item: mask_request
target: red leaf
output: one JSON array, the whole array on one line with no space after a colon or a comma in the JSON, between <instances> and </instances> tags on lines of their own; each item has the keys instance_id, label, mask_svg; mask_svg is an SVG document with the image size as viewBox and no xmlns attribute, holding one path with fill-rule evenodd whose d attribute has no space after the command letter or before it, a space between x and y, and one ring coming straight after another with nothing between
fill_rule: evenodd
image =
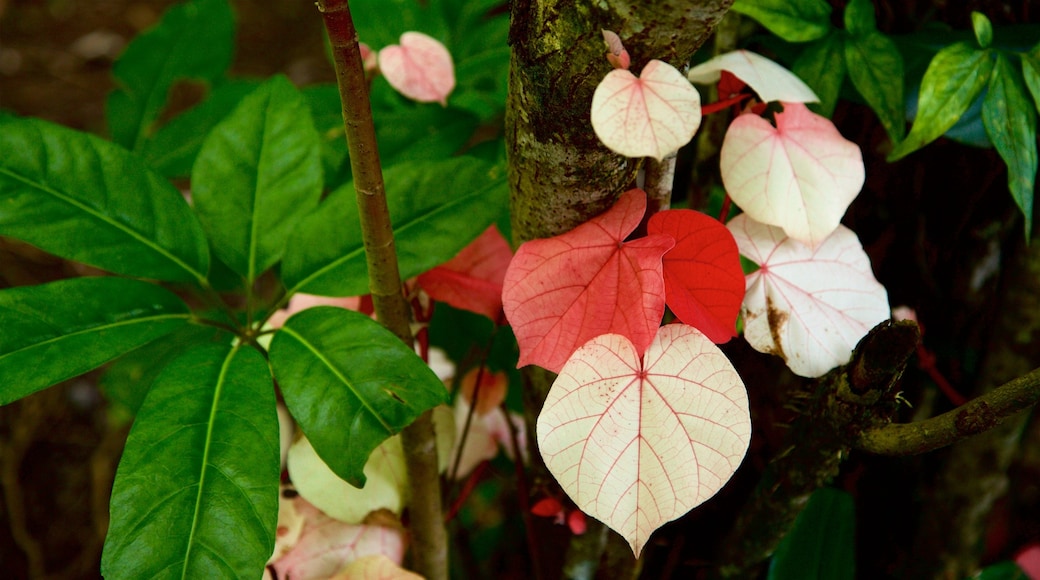
<instances>
[{"instance_id":1,"label":"red leaf","mask_svg":"<svg viewBox=\"0 0 1040 580\"><path fill-rule=\"evenodd\" d=\"M747 85L729 71L723 70L721 72L717 90L720 100L733 97L740 93Z\"/></svg>"},{"instance_id":2,"label":"red leaf","mask_svg":"<svg viewBox=\"0 0 1040 580\"><path fill-rule=\"evenodd\" d=\"M552 517L558 514L563 508L559 500L549 497L541 499L531 507L531 513L538 516L545 517Z\"/></svg>"},{"instance_id":3,"label":"red leaf","mask_svg":"<svg viewBox=\"0 0 1040 580\"><path fill-rule=\"evenodd\" d=\"M737 246L733 236L726 227L713 218L694 210L667 210L653 215L648 224L648 232L652 234L667 234L676 240L675 247L664 255L663 266L667 305L683 323L695 327L716 343L725 343L735 335L735 323L745 292L745 279L741 268Z\"/></svg>"},{"instance_id":4,"label":"red leaf","mask_svg":"<svg viewBox=\"0 0 1040 580\"><path fill-rule=\"evenodd\" d=\"M625 243L624 239L637 227L645 211L646 199L643 190L633 189L622 195L609 211L560 236L527 242L519 248L507 271L503 299L505 314L512 326L520 348L518 368L532 363L557 373L574 351L596 336L611 333L627 336L641 355L655 335L663 314L665 293L661 258L675 243L669 236L652 235Z\"/></svg>"},{"instance_id":5,"label":"red leaf","mask_svg":"<svg viewBox=\"0 0 1040 580\"><path fill-rule=\"evenodd\" d=\"M419 276L419 284L433 299L458 308L481 314L497 322L501 314L503 283L508 266L513 254L511 247L493 224L450 261Z\"/></svg>"},{"instance_id":6,"label":"red leaf","mask_svg":"<svg viewBox=\"0 0 1040 580\"><path fill-rule=\"evenodd\" d=\"M575 535L583 535L587 529L587 521L584 513L579 510L572 510L567 517L567 524L571 531Z\"/></svg>"}]
</instances>

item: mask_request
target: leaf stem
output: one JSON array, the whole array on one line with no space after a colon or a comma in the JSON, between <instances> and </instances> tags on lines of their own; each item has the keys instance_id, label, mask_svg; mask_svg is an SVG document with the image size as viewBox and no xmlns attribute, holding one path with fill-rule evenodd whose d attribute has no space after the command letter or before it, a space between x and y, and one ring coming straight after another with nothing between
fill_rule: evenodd
<instances>
[{"instance_id":1,"label":"leaf stem","mask_svg":"<svg viewBox=\"0 0 1040 580\"><path fill-rule=\"evenodd\" d=\"M403 294L368 93L368 84L366 80L356 32L347 0L318 0L317 5L330 40L343 109L344 125L353 175L374 308L379 321L406 344L413 345L410 323L410 308ZM432 415L428 410L402 431L402 439L411 486L410 518L414 542L413 565L420 574L432 580L448 580L447 539L442 510L439 473Z\"/></svg>"}]
</instances>

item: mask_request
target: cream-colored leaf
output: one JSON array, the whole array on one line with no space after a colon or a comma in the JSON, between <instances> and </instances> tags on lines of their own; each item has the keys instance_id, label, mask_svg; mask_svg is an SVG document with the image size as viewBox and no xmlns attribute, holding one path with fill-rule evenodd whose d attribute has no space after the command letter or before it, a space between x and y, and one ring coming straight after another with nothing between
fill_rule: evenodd
<instances>
[{"instance_id":1,"label":"cream-colored leaf","mask_svg":"<svg viewBox=\"0 0 1040 580\"><path fill-rule=\"evenodd\" d=\"M745 50L738 50L717 56L688 70L687 76L690 81L699 84L712 84L719 81L722 71L728 71L745 83L758 94L763 102L779 101L790 102L819 102L817 95L799 78L790 71L773 61L753 52Z\"/></svg>"}]
</instances>

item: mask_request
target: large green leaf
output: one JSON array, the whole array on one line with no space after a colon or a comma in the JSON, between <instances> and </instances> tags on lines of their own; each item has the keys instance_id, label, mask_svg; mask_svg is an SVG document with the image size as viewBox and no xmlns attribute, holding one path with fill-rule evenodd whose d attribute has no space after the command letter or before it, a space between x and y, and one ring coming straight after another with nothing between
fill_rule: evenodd
<instances>
[{"instance_id":1,"label":"large green leaf","mask_svg":"<svg viewBox=\"0 0 1040 580\"><path fill-rule=\"evenodd\" d=\"M1025 82L1033 98L1036 109L1040 112L1040 44L1036 44L1030 52L1021 54L1022 67L1022 71Z\"/></svg>"},{"instance_id":2,"label":"large green leaf","mask_svg":"<svg viewBox=\"0 0 1040 580\"><path fill-rule=\"evenodd\" d=\"M141 154L155 170L167 177L186 177L190 174L192 166L205 139L213 128L233 110L245 96L257 88L259 82L250 80L242 80L224 83L214 89L202 103L179 115L163 126L150 138L146 140L141 148Z\"/></svg>"},{"instance_id":3,"label":"large green leaf","mask_svg":"<svg viewBox=\"0 0 1040 580\"><path fill-rule=\"evenodd\" d=\"M989 84L989 89L982 106L982 118L987 134L1008 167L1008 186L1012 196L1025 217L1025 234L1028 242L1032 229L1033 207L1038 161L1036 134L1037 116L1020 73L1003 54L998 54Z\"/></svg>"},{"instance_id":4,"label":"large green leaf","mask_svg":"<svg viewBox=\"0 0 1040 580\"><path fill-rule=\"evenodd\" d=\"M113 140L129 149L137 149L164 107L171 87L177 79L192 78L214 81L221 77L230 65L234 43L234 16L227 0L192 0L171 8L157 25L134 39L128 46L113 68L114 79L121 87L110 93L106 107L106 115Z\"/></svg>"},{"instance_id":5,"label":"large green leaf","mask_svg":"<svg viewBox=\"0 0 1040 580\"><path fill-rule=\"evenodd\" d=\"M823 0L738 0L732 6L732 10L755 19L774 34L789 42L805 42L819 39L825 36L831 28L830 17L832 7Z\"/></svg>"},{"instance_id":6,"label":"large green leaf","mask_svg":"<svg viewBox=\"0 0 1040 580\"><path fill-rule=\"evenodd\" d=\"M168 364L153 385L134 422L116 476L111 499L111 521L102 558L102 574L109 578L259 578L273 549L278 510L279 470L279 437L275 393L267 363L257 351L247 346L200 345Z\"/></svg>"},{"instance_id":7,"label":"large green leaf","mask_svg":"<svg viewBox=\"0 0 1040 580\"><path fill-rule=\"evenodd\" d=\"M23 286L0 291L0 405L6 404L63 380L74 377L185 325L190 317L189 309L179 298L161 287L141 281L111 277L69 279L36 286Z\"/></svg>"},{"instance_id":8,"label":"large green leaf","mask_svg":"<svg viewBox=\"0 0 1040 580\"><path fill-rule=\"evenodd\" d=\"M865 34L852 34L845 43L845 53L846 69L853 84L877 115L893 143L899 143L905 135L904 69L902 57L895 44L890 38L879 32L875 31Z\"/></svg>"},{"instance_id":9,"label":"large green leaf","mask_svg":"<svg viewBox=\"0 0 1040 580\"><path fill-rule=\"evenodd\" d=\"M439 379L419 357L393 334L365 315L335 307L314 307L293 315L275 335L269 351L271 365L290 411L319 455L339 477L360 488L366 480L363 470L369 455L382 441L399 432L424 411L448 401L448 392Z\"/></svg>"},{"instance_id":10,"label":"large green leaf","mask_svg":"<svg viewBox=\"0 0 1040 580\"><path fill-rule=\"evenodd\" d=\"M350 9L360 40L377 51L388 45L399 43L401 34L407 31L419 31L443 41L447 31L447 24L439 10L435 10L428 2L417 2L413 0L353 0L350 4Z\"/></svg>"},{"instance_id":11,"label":"large green leaf","mask_svg":"<svg viewBox=\"0 0 1040 580\"><path fill-rule=\"evenodd\" d=\"M809 85L821 100L818 104L808 105L823 116L830 117L833 113L846 72L844 51L845 35L835 29L831 34L808 45L792 66L792 71Z\"/></svg>"},{"instance_id":12,"label":"large green leaf","mask_svg":"<svg viewBox=\"0 0 1040 580\"><path fill-rule=\"evenodd\" d=\"M0 234L21 239L52 253L121 274L172 281L200 281L205 279L209 263L209 250L200 224L179 192L165 180L142 165L139 160L124 149L96 137L37 120L24 119L1 122L0 131L0 215Z\"/></svg>"},{"instance_id":13,"label":"large green leaf","mask_svg":"<svg viewBox=\"0 0 1040 580\"><path fill-rule=\"evenodd\" d=\"M773 556L768 575L768 580L826 580L855 577L854 502L848 493L830 488L821 488L812 494L808 504L796 520L794 525L781 542Z\"/></svg>"},{"instance_id":14,"label":"large green leaf","mask_svg":"<svg viewBox=\"0 0 1040 580\"><path fill-rule=\"evenodd\" d=\"M280 259L290 233L301 218L319 203L323 183L319 138L304 98L286 77L278 75L270 79L241 101L234 111L211 131L198 155L192 173L193 199L202 224L213 243L215 254L233 270L244 277L249 284Z\"/></svg>"},{"instance_id":15,"label":"large green leaf","mask_svg":"<svg viewBox=\"0 0 1040 580\"><path fill-rule=\"evenodd\" d=\"M503 169L470 156L435 162L419 162L396 166L385 171L386 190L402 279L415 276L450 259L506 211L508 199L507 183ZM290 239L281 271L283 281L290 291L332 296L362 295L369 293L366 261L353 185L349 184L333 193L313 212L302 221Z\"/></svg>"},{"instance_id":16,"label":"large green leaf","mask_svg":"<svg viewBox=\"0 0 1040 580\"><path fill-rule=\"evenodd\" d=\"M874 5L872 0L851 0L846 6L843 17L846 30L852 35L865 36L877 31Z\"/></svg>"},{"instance_id":17,"label":"large green leaf","mask_svg":"<svg viewBox=\"0 0 1040 580\"><path fill-rule=\"evenodd\" d=\"M917 116L907 138L898 144L888 156L888 161L894 161L922 147L942 135L957 122L986 85L993 67L992 53L988 50L979 50L966 42L959 42L944 48L932 59L922 79Z\"/></svg>"}]
</instances>

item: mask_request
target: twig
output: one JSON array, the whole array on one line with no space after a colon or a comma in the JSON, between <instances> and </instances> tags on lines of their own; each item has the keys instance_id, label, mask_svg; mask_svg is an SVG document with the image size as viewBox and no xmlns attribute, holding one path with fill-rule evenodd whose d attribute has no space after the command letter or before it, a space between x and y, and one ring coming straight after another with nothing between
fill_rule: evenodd
<instances>
[{"instance_id":1,"label":"twig","mask_svg":"<svg viewBox=\"0 0 1040 580\"><path fill-rule=\"evenodd\" d=\"M379 157L366 80L356 32L347 0L318 0L318 8L322 15L332 49L343 110L344 123L368 267L370 288L377 319L409 346L413 345L409 306L403 294ZM410 518L414 544L414 564L417 571L428 579L444 580L448 578L447 553L447 536L443 519L439 474L432 414L428 410L401 432L411 486Z\"/></svg>"}]
</instances>

